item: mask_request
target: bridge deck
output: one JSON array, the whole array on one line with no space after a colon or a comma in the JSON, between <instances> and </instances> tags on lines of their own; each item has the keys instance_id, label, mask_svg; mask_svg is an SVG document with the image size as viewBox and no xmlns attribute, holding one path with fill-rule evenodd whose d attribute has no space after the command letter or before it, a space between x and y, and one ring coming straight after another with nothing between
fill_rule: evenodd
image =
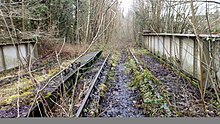
<instances>
[{"instance_id":1,"label":"bridge deck","mask_svg":"<svg viewBox=\"0 0 220 124\"><path fill-rule=\"evenodd\" d=\"M95 57L99 54L101 54L101 51L96 51L98 52L93 52L89 53L86 55L78 59L76 62L80 62L82 65L88 62L88 61L92 61L91 60L95 58L93 57Z\"/></svg>"},{"instance_id":2,"label":"bridge deck","mask_svg":"<svg viewBox=\"0 0 220 124\"><path fill-rule=\"evenodd\" d=\"M45 84L46 87L43 90L44 94L51 93L57 94L55 93L59 87L61 87L63 81L65 82L65 86L69 88L66 90L70 91L69 87L70 88L72 88L73 83L70 83L72 82L67 80L74 78L76 76L72 76L75 74L76 70L76 68L71 68L71 67L66 69L62 72L59 72L59 75L58 73L53 76L47 78L43 81L41 81L41 88L43 88ZM11 103L13 103L17 100L13 98L13 99L10 97L16 96L17 92L16 91L17 83L15 82L11 82L8 84L2 85L0 88L0 97L1 95L0 110L2 107L7 108L7 109L3 111L0 111L0 118L4 117L5 113L11 112L11 117L16 117L16 111L13 111L13 106L11 106ZM103 51L98 51L96 52L92 52L85 55L76 61L79 62L80 62L81 66L82 69L86 68L92 65L100 56L102 52ZM31 103L32 98L34 95L36 90L32 88L30 88L29 88L27 92L30 93L27 97L23 98L19 98L22 100L20 101L25 100L25 103ZM32 87L33 83L26 79L25 81L27 82L31 82L29 84L24 82L19 82L23 84L21 90L31 86ZM29 116L33 116L37 113L39 113L39 109L37 105L33 105L35 106L32 109L32 114ZM27 110L21 110L24 112L19 114L23 117L27 116L27 113L30 106L29 106ZM11 92L10 88L11 89L16 92ZM45 75L41 75L44 76L45 78ZM47 79L52 78L49 80ZM48 97L52 97L52 94L51 96ZM11 101L7 100L10 99ZM41 77L38 78L41 79ZM46 99L49 100L49 99L50 98ZM7 80L9 79L4 79ZM47 84L48 82L48 86ZM2 116L1 114L2 112Z\"/></svg>"}]
</instances>

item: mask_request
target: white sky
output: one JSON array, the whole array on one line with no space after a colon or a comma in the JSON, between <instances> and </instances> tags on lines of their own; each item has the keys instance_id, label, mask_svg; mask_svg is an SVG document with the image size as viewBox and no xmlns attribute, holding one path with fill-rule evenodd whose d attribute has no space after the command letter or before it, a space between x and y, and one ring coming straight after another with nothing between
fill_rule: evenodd
<instances>
[{"instance_id":1,"label":"white sky","mask_svg":"<svg viewBox=\"0 0 220 124\"><path fill-rule=\"evenodd\" d=\"M124 9L124 14L127 14L130 7L131 7L133 0L118 0L122 2L122 6Z\"/></svg>"},{"instance_id":2,"label":"white sky","mask_svg":"<svg viewBox=\"0 0 220 124\"><path fill-rule=\"evenodd\" d=\"M124 10L123 14L126 15L127 15L128 12L133 2L133 0L118 0L122 2L121 6ZM205 11L204 6L199 7L202 8L201 11L201 13L205 13L202 11ZM220 0L207 0L210 1L215 1L220 2ZM215 4L213 5L218 5L216 4ZM203 4L205 5L204 2Z\"/></svg>"}]
</instances>

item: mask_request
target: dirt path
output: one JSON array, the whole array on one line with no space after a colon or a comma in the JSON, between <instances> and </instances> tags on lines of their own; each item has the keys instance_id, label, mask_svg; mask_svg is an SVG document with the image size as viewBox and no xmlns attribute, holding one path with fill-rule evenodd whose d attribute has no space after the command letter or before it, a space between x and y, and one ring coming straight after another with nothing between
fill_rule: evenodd
<instances>
[{"instance_id":1,"label":"dirt path","mask_svg":"<svg viewBox=\"0 0 220 124\"><path fill-rule=\"evenodd\" d=\"M101 105L104 112L99 116L104 117L135 117L144 117L141 110L137 108L139 96L136 94L138 94L136 90L133 90L129 89L128 85L131 83L131 76L125 73L126 68L125 65L124 65L127 59L127 53L123 52L122 52L120 60L118 64L114 69L114 80L113 80L107 83L111 83L111 87L109 91L106 95L106 98L102 101Z\"/></svg>"}]
</instances>

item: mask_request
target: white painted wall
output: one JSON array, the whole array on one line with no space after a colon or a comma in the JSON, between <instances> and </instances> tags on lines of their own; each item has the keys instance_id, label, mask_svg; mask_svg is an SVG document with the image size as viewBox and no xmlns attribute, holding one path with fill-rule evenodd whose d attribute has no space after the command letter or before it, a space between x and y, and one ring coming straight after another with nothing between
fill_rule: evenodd
<instances>
[{"instance_id":1,"label":"white painted wall","mask_svg":"<svg viewBox=\"0 0 220 124\"><path fill-rule=\"evenodd\" d=\"M154 36L155 49L155 54L158 54L159 52L159 44L158 37L156 36Z\"/></svg>"},{"instance_id":2,"label":"white painted wall","mask_svg":"<svg viewBox=\"0 0 220 124\"><path fill-rule=\"evenodd\" d=\"M179 55L179 51L180 39L178 37L174 37L172 41L172 46L171 57L180 59Z\"/></svg>"},{"instance_id":3,"label":"white painted wall","mask_svg":"<svg viewBox=\"0 0 220 124\"><path fill-rule=\"evenodd\" d=\"M165 55L168 59L170 57L174 58L178 58L180 61L180 39L179 37L175 37L167 36L166 37L162 36L146 36L146 39L148 39L144 42L149 42L149 49L151 51L154 53L158 54L159 52L159 56ZM183 69L185 71L193 75L193 63L194 57L193 59L194 51L194 42L192 39L185 37L183 37L182 40L183 44L182 49ZM200 64L199 55L198 53L197 67L198 77L200 77ZM220 71L219 73L219 79L220 77ZM170 54L170 50L171 48L171 52ZM172 45L171 43L172 41ZM175 64L174 62L173 64ZM148 40L149 38L149 41Z\"/></svg>"},{"instance_id":4,"label":"white painted wall","mask_svg":"<svg viewBox=\"0 0 220 124\"><path fill-rule=\"evenodd\" d=\"M165 37L164 46L165 44L165 51L164 49L165 54L164 54L167 58L170 57L170 37Z\"/></svg>"},{"instance_id":5,"label":"white painted wall","mask_svg":"<svg viewBox=\"0 0 220 124\"><path fill-rule=\"evenodd\" d=\"M1 47L3 50L3 54L2 54L0 49L0 72L3 71L4 71L2 55L4 55L6 67L6 70L11 69L17 67L19 62L18 56L20 53L21 61L24 63L22 64L26 64L26 60L24 59L27 59L28 51L30 52L31 59L36 59L37 55L35 55L35 51L32 49L34 48L33 44L29 44L29 45L27 43L25 44L18 45L19 52L17 52L17 48L12 45L2 45ZM27 47L29 46L29 48Z\"/></svg>"},{"instance_id":6,"label":"white painted wall","mask_svg":"<svg viewBox=\"0 0 220 124\"><path fill-rule=\"evenodd\" d=\"M149 36L150 41L149 44L150 42L149 46L149 50L152 51L153 51L152 46L153 48L152 41L153 43L152 36Z\"/></svg>"},{"instance_id":7,"label":"white painted wall","mask_svg":"<svg viewBox=\"0 0 220 124\"><path fill-rule=\"evenodd\" d=\"M218 71L217 72L217 76L220 81L220 43L219 42L215 42L214 45L215 49L214 47L215 51L214 55L215 61L214 59L215 67L216 67Z\"/></svg>"},{"instance_id":8,"label":"white painted wall","mask_svg":"<svg viewBox=\"0 0 220 124\"><path fill-rule=\"evenodd\" d=\"M163 54L163 37L161 35L159 38L159 42L158 40L159 44L159 55L162 56Z\"/></svg>"},{"instance_id":9,"label":"white painted wall","mask_svg":"<svg viewBox=\"0 0 220 124\"><path fill-rule=\"evenodd\" d=\"M30 48L28 49L30 49L30 53L31 59L36 59L36 57L34 49L34 45L32 44L30 44Z\"/></svg>"},{"instance_id":10,"label":"white painted wall","mask_svg":"<svg viewBox=\"0 0 220 124\"><path fill-rule=\"evenodd\" d=\"M183 65L183 70L187 72L188 72L188 73L193 75L193 63L194 47L194 43L192 39L187 38L183 38L182 42L183 41L182 53Z\"/></svg>"},{"instance_id":11,"label":"white painted wall","mask_svg":"<svg viewBox=\"0 0 220 124\"><path fill-rule=\"evenodd\" d=\"M193 74L194 64L196 64L197 68L196 73L197 76L194 78L198 78L196 79L201 80L201 72L200 63L201 65L200 58L200 51L198 51L198 53L197 57L194 57L194 49L199 50L199 45L198 48L194 48L194 43L195 37L189 37L185 35L166 35L166 36L162 34L163 35L159 36L159 39L157 35L149 36L143 36L145 37L149 37L149 50L152 52L157 54L157 52L159 52L159 56L161 56L165 55L167 60L170 61L168 58L170 57L174 58L178 58L180 61L180 52L182 53L182 57L181 55L182 61L182 69L186 72L194 76ZM215 61L215 66L217 70L217 76L220 81L220 42L215 42L214 46L215 51L214 55ZM204 51L206 51L206 55L209 59L208 50L208 46L206 46L205 48L204 46ZM181 51L180 49L180 37L182 42ZM173 64L177 64L176 63L172 61ZM205 81L205 79L202 79L202 81ZM171 36L175 36L174 38ZM206 42L205 40L203 43ZM196 58L196 60L193 59ZM203 38L205 37L200 37ZM172 45L171 43L172 41ZM164 47L163 45L164 43Z\"/></svg>"},{"instance_id":12,"label":"white painted wall","mask_svg":"<svg viewBox=\"0 0 220 124\"><path fill-rule=\"evenodd\" d=\"M26 61L27 55L27 53L25 45L18 45L19 52L20 56L21 59L23 64L27 64L26 63L27 59Z\"/></svg>"},{"instance_id":13,"label":"white painted wall","mask_svg":"<svg viewBox=\"0 0 220 124\"><path fill-rule=\"evenodd\" d=\"M4 46L3 49L3 51L5 59L6 69L11 69L18 66L18 61L17 52L16 48L12 45L7 45L9 46Z\"/></svg>"},{"instance_id":14,"label":"white painted wall","mask_svg":"<svg viewBox=\"0 0 220 124\"><path fill-rule=\"evenodd\" d=\"M155 53L155 39L153 35L152 38L152 52Z\"/></svg>"},{"instance_id":15,"label":"white painted wall","mask_svg":"<svg viewBox=\"0 0 220 124\"><path fill-rule=\"evenodd\" d=\"M0 72L4 70L2 57L2 49L1 51L2 48L0 46Z\"/></svg>"}]
</instances>

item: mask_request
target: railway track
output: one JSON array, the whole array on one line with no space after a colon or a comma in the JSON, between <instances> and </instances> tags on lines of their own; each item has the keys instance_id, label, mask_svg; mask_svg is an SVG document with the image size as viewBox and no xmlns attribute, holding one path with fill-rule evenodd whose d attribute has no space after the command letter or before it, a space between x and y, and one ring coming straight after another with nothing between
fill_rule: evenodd
<instances>
[{"instance_id":1,"label":"railway track","mask_svg":"<svg viewBox=\"0 0 220 124\"><path fill-rule=\"evenodd\" d=\"M93 92L95 87L97 84L98 80L100 80L100 76L101 77L103 73L102 73L107 64L108 60L110 56L110 54L108 54L101 66L96 74L94 78L91 82L91 85L87 93L84 98L82 103L79 108L75 116L76 117L80 117L84 108L86 107L91 97L90 96Z\"/></svg>"},{"instance_id":2,"label":"railway track","mask_svg":"<svg viewBox=\"0 0 220 124\"><path fill-rule=\"evenodd\" d=\"M44 84L40 91L43 91L47 93L50 92L52 95L46 99L47 103L50 103L49 106L49 108L51 108L55 105L54 101L55 101L60 98L59 97L58 93L63 93L63 89L65 86L65 90L64 88L66 94L70 93L72 88L74 87L75 79L80 72L81 74L87 71L98 59L101 55L102 51L98 51L96 52L92 52L80 58L75 62L72 63L67 67L63 69L58 73L49 79L46 84ZM37 104L37 105L32 104L32 106L28 114L27 113L27 117L41 117L46 115L44 114L42 110L46 109L40 105ZM52 105L51 102L51 101L53 101Z\"/></svg>"},{"instance_id":3,"label":"railway track","mask_svg":"<svg viewBox=\"0 0 220 124\"><path fill-rule=\"evenodd\" d=\"M175 112L172 107L169 100L161 91L161 85L168 85L158 78L152 73L156 72L147 66L155 67L156 65L153 60L150 64L132 48L128 48L128 51L122 52L118 61L115 66L111 66L111 70L109 71L108 61L111 55L109 54L105 57L100 58L101 51L91 53L84 56L80 58L77 62L73 63L67 68L62 70L46 82L40 88L44 94L45 93L51 92L52 95L46 99L50 108L56 108L55 103L51 103L51 99L56 102L60 99L61 94L72 94L76 93L77 94L73 99L77 98L80 100L73 102L74 107L72 112L69 112L73 115L67 117L110 117L139 117L152 116L144 112L144 107L152 105L152 109L157 109L159 105L158 111L162 113L162 117L167 116L169 117L174 116ZM157 78L159 83L152 78L152 79L145 76L142 84L142 80L138 85L150 87L145 89L143 88L134 89L130 90L128 87L132 84L135 79L135 73L127 73L127 69L131 69L133 68L126 64L132 64L127 62L129 57L133 58L132 60L135 65L135 71L140 71L139 75L149 72L156 80ZM44 111L45 108L39 103L35 101L29 110L29 113L24 117L48 117ZM149 96L148 98L153 101L154 100L160 100L158 105L153 106L155 104L150 102L145 102L146 98L141 95L145 92L153 92L153 97ZM104 94L100 97L99 87L101 83L109 87ZM85 85L85 84L81 84L86 81L86 89L85 90L77 89ZM64 101L71 100L72 97L66 97ZM76 81L79 75L81 78L78 84ZM93 110L93 106L94 102L98 107ZM84 91L83 92L80 98L78 96L80 91ZM147 111L153 113L150 109L146 108ZM66 92L62 93L64 92L60 89L65 89ZM93 115L89 114L94 111ZM104 79L109 79L108 82ZM74 88L77 90L73 92ZM165 74L160 77L166 76ZM98 100L93 99L98 98ZM39 96L38 94L35 96Z\"/></svg>"},{"instance_id":4,"label":"railway track","mask_svg":"<svg viewBox=\"0 0 220 124\"><path fill-rule=\"evenodd\" d=\"M70 92L73 87L74 83L74 79L76 78L78 71L81 75L85 72L90 69L91 65L93 65L98 59L101 55L103 51L98 51L96 52L92 52L87 54L80 58L76 61L71 63L70 65L65 68L61 70L53 76L43 82L42 82L35 88L31 91L31 92L35 93L27 100L31 100L29 101L25 101L29 104L23 104L19 105L19 109L16 107L11 106L10 104L6 106L7 108L8 109L0 110L0 117L3 118L12 118L17 117L17 113L19 112L20 117L46 117L44 102L46 102L48 108L52 108L55 104L54 102L51 102L51 100L57 102L59 99L60 92L62 94L64 90Z\"/></svg>"}]
</instances>

